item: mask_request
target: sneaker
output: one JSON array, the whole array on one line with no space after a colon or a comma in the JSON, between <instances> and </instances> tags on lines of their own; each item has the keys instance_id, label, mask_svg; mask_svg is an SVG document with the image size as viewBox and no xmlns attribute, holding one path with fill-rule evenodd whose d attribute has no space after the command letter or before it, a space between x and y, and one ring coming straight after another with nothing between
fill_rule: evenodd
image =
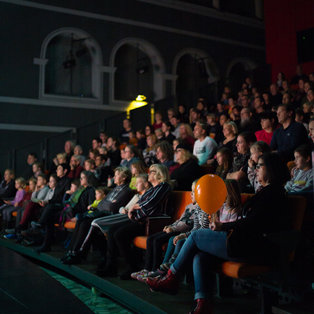
<instances>
[{"instance_id":1,"label":"sneaker","mask_svg":"<svg viewBox=\"0 0 314 314\"><path fill-rule=\"evenodd\" d=\"M146 278L147 281L147 278L152 278L150 279L154 278L162 277L165 275L166 275L167 272L160 269L158 269L155 271L149 272Z\"/></svg>"},{"instance_id":2,"label":"sneaker","mask_svg":"<svg viewBox=\"0 0 314 314\"><path fill-rule=\"evenodd\" d=\"M167 272L170 268L170 265L172 264L168 263L164 263L160 265L160 270Z\"/></svg>"},{"instance_id":3,"label":"sneaker","mask_svg":"<svg viewBox=\"0 0 314 314\"><path fill-rule=\"evenodd\" d=\"M148 270L144 269L142 270L137 272L133 272L131 275L131 279L132 278L136 280L139 279L136 277L146 275L149 273Z\"/></svg>"},{"instance_id":4,"label":"sneaker","mask_svg":"<svg viewBox=\"0 0 314 314\"><path fill-rule=\"evenodd\" d=\"M12 229L5 229L5 233L10 234L15 233L15 228L10 228Z\"/></svg>"},{"instance_id":5,"label":"sneaker","mask_svg":"<svg viewBox=\"0 0 314 314\"><path fill-rule=\"evenodd\" d=\"M17 235L14 233L10 233L6 235L4 235L5 240L6 239L10 239L13 240L17 239Z\"/></svg>"},{"instance_id":6,"label":"sneaker","mask_svg":"<svg viewBox=\"0 0 314 314\"><path fill-rule=\"evenodd\" d=\"M33 221L31 223L31 228L34 229L38 229L42 228L42 225L40 223Z\"/></svg>"}]
</instances>

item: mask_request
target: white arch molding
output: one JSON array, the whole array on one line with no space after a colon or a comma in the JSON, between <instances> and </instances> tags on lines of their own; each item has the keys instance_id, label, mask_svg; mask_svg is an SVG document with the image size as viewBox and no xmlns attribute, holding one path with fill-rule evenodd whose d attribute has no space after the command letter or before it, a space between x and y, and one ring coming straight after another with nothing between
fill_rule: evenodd
<instances>
[{"instance_id":1,"label":"white arch molding","mask_svg":"<svg viewBox=\"0 0 314 314\"><path fill-rule=\"evenodd\" d=\"M47 35L42 44L40 54L40 58L34 58L34 64L39 65L39 99L67 102L74 102L85 103L87 102L95 104L103 104L103 72L107 71L107 67L103 67L102 62L102 52L100 47L96 40L89 34L83 30L76 28L68 27L64 27L56 30ZM45 92L45 70L48 60L46 57L47 48L51 40L56 36L69 33L73 33L80 38L88 38L85 40L85 44L88 48L91 54L92 60L92 67L91 71L92 75L92 92L94 96L93 98L83 97L85 98L70 96L47 94Z\"/></svg>"},{"instance_id":2,"label":"white arch molding","mask_svg":"<svg viewBox=\"0 0 314 314\"><path fill-rule=\"evenodd\" d=\"M165 97L165 67L163 59L160 54L158 50L150 43L142 39L138 38L128 37L130 38L125 38L117 42L117 44L113 48L110 57L109 63L109 67L114 70L110 72L110 83L109 100L110 104L126 105L126 101L115 99L114 92L115 67L114 64L116 55L119 49L124 45L128 44L137 47L148 56L152 64L153 72L153 91L155 96L155 100L148 100L150 101L155 101L161 99Z\"/></svg>"},{"instance_id":3,"label":"white arch molding","mask_svg":"<svg viewBox=\"0 0 314 314\"><path fill-rule=\"evenodd\" d=\"M203 50L195 48L186 48L182 50L175 56L173 63L172 69L172 73L174 78L172 81L172 94L176 96L176 92L177 74L176 75L177 71L178 64L181 58L186 55L191 55L194 59L195 55L197 58L201 58L205 60L204 65L205 63L206 70L209 77L209 83L213 83L219 80L219 70L216 64L213 59L208 53Z\"/></svg>"}]
</instances>

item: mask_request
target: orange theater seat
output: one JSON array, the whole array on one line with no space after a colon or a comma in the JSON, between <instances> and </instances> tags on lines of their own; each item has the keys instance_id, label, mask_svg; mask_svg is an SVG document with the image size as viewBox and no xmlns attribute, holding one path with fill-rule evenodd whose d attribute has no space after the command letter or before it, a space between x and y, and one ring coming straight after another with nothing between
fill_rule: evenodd
<instances>
[{"instance_id":1,"label":"orange theater seat","mask_svg":"<svg viewBox=\"0 0 314 314\"><path fill-rule=\"evenodd\" d=\"M64 224L64 228L69 229L75 229L76 222L69 221Z\"/></svg>"},{"instance_id":2,"label":"orange theater seat","mask_svg":"<svg viewBox=\"0 0 314 314\"><path fill-rule=\"evenodd\" d=\"M13 211L15 212L12 212L12 217L17 217L17 211Z\"/></svg>"},{"instance_id":3,"label":"orange theater seat","mask_svg":"<svg viewBox=\"0 0 314 314\"><path fill-rule=\"evenodd\" d=\"M270 269L271 268L263 265L253 265L245 263L226 261L221 264L221 272L225 275L229 277L236 278L243 278L255 276L259 274L265 273L269 271Z\"/></svg>"},{"instance_id":4,"label":"orange theater seat","mask_svg":"<svg viewBox=\"0 0 314 314\"><path fill-rule=\"evenodd\" d=\"M180 217L184 211L187 205L191 203L191 192L189 191L172 191L169 197L168 203L171 208L172 205L173 211L173 219L174 221L180 218ZM142 249L146 249L147 234L142 236L134 237L133 244L137 247Z\"/></svg>"}]
</instances>

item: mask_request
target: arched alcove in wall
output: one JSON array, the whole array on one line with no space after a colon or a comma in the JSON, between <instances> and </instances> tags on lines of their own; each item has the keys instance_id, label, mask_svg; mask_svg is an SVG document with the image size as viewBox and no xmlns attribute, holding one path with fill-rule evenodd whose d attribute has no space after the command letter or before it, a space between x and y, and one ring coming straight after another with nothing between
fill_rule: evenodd
<instances>
[{"instance_id":1,"label":"arched alcove in wall","mask_svg":"<svg viewBox=\"0 0 314 314\"><path fill-rule=\"evenodd\" d=\"M173 92L177 97L178 103L185 105L187 107L192 107L197 97L205 97L213 101L216 96L216 92L218 76L218 70L216 65L212 59L208 54L201 50L190 48L181 51L175 58L173 66L173 74L177 75L177 79L173 88Z\"/></svg>"},{"instance_id":2,"label":"arched alcove in wall","mask_svg":"<svg viewBox=\"0 0 314 314\"><path fill-rule=\"evenodd\" d=\"M234 59L228 66L226 74L226 82L230 87L232 92L234 93L240 90L242 86L242 84L247 76L252 76L253 72L253 71L256 67L255 63L248 59L242 58L237 58L239 59Z\"/></svg>"},{"instance_id":3,"label":"arched alcove in wall","mask_svg":"<svg viewBox=\"0 0 314 314\"><path fill-rule=\"evenodd\" d=\"M102 59L101 49L95 40L87 33L81 30L72 28L63 28L50 33L43 42L41 50L40 75L40 97L43 98L76 99L89 99L101 102L102 98L102 75L101 71Z\"/></svg>"},{"instance_id":4,"label":"arched alcove in wall","mask_svg":"<svg viewBox=\"0 0 314 314\"><path fill-rule=\"evenodd\" d=\"M164 98L164 80L163 76L164 70L164 63L159 53L155 47L149 43L143 40L135 38L127 38L118 42L114 48L113 48L110 60L110 65L115 68L111 75L111 102L123 102L132 100L139 94L144 94L149 102Z\"/></svg>"}]
</instances>

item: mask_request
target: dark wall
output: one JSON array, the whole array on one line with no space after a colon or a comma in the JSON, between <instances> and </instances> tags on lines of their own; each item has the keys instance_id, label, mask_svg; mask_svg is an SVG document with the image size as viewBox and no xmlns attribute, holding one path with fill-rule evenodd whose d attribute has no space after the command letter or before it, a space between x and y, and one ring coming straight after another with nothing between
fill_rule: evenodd
<instances>
[{"instance_id":1,"label":"dark wall","mask_svg":"<svg viewBox=\"0 0 314 314\"><path fill-rule=\"evenodd\" d=\"M28 5L19 5L6 2L0 2L1 73L0 78L0 124L23 124L40 126L79 127L98 121L105 121L110 134L119 134L123 113L114 110L80 109L78 105L72 108L55 106L52 101L47 107L39 103L39 65L34 64L34 58L40 58L40 52L44 39L52 32L65 27L77 28L89 34L99 45L102 51L102 66L109 66L111 53L119 41L128 38L136 38L146 41L157 49L165 65L165 74L173 74L174 60L181 51L188 48L202 50L210 56L217 69L219 79L224 79L228 66L232 60L239 58L251 59L257 66L265 63L264 40L264 31L262 22L253 19L243 22L242 17L238 16L239 23L231 19L219 19L214 16L207 16L134 0L110 0L106 1L92 0L39 0L24 2ZM34 137L39 140L53 134L13 131L0 132L1 148L19 147L31 142ZM112 85L108 73L103 72L103 106L111 105L109 97ZM165 99L172 97L172 82L165 79ZM38 4L45 5L41 8L33 7ZM113 115L118 115L120 119L112 119ZM138 119L141 115L134 115L134 119ZM5 97L10 97L11 101L6 101ZM29 99L23 103L24 98ZM82 16L83 13L90 16Z\"/></svg>"},{"instance_id":2,"label":"dark wall","mask_svg":"<svg viewBox=\"0 0 314 314\"><path fill-rule=\"evenodd\" d=\"M296 67L298 63L297 52L297 32L314 27L314 1L310 0L280 0L276 1L268 0L264 0L265 20L266 46L267 59L267 63L271 65L272 69L272 77L275 81L278 72L283 72L290 78L295 75ZM314 71L314 61L308 62L302 64L304 72L307 73Z\"/></svg>"}]
</instances>

